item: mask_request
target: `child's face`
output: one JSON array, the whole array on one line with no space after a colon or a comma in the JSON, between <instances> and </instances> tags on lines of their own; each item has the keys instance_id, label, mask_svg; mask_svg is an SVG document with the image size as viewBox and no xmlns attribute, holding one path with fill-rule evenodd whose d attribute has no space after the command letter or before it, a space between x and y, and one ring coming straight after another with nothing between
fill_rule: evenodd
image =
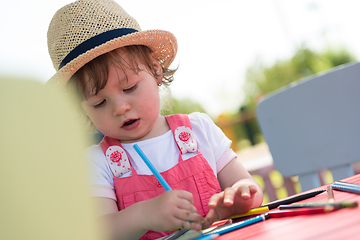
<instances>
[{"instance_id":1,"label":"child's face","mask_svg":"<svg viewBox=\"0 0 360 240\"><path fill-rule=\"evenodd\" d=\"M158 84L162 78L158 80L148 73L144 65L139 63L141 71L137 73L127 67L124 71L114 64L110 64L109 71L108 80L104 88L99 91L97 95L90 96L82 102L82 107L90 119L98 130L107 136L118 139L122 142L133 142L146 139L149 134L153 135L157 125L160 121L160 98L158 88ZM153 58L153 62L155 70L160 70L162 66ZM123 50L122 55L126 62L128 59L127 54Z\"/></svg>"}]
</instances>

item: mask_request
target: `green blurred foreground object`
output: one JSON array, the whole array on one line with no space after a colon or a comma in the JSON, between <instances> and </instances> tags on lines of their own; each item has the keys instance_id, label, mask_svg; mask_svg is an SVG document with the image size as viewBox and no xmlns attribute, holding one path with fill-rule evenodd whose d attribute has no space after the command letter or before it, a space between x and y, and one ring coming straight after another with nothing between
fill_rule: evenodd
<instances>
[{"instance_id":1,"label":"green blurred foreground object","mask_svg":"<svg viewBox=\"0 0 360 240\"><path fill-rule=\"evenodd\" d=\"M85 141L81 133L70 104L58 93L38 82L19 80L2 80L0 82L0 109L1 113L0 124L1 147L0 156L0 188L1 192L0 209L0 223L1 227L0 239L34 239L38 240L57 239L82 239L93 240L100 239L94 220L93 210L89 202L85 161L81 151L85 145Z\"/></svg>"}]
</instances>

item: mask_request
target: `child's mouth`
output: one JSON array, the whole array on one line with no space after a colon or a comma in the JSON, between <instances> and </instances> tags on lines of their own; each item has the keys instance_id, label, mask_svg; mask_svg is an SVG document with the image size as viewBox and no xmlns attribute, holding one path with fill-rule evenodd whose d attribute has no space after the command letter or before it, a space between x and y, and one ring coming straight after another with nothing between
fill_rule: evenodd
<instances>
[{"instance_id":1,"label":"child's mouth","mask_svg":"<svg viewBox=\"0 0 360 240\"><path fill-rule=\"evenodd\" d=\"M130 120L124 123L123 126L127 126L132 124L137 121L137 119L134 119Z\"/></svg>"},{"instance_id":2,"label":"child's mouth","mask_svg":"<svg viewBox=\"0 0 360 240\"><path fill-rule=\"evenodd\" d=\"M123 123L123 124L122 128L126 130L133 130L137 128L140 122L140 119L131 119L127 121Z\"/></svg>"}]
</instances>

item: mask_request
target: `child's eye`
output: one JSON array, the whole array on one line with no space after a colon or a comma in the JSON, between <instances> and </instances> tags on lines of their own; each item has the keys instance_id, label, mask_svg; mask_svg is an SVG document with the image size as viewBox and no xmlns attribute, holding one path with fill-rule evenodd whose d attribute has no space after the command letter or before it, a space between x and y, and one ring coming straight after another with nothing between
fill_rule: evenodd
<instances>
[{"instance_id":1,"label":"child's eye","mask_svg":"<svg viewBox=\"0 0 360 240\"><path fill-rule=\"evenodd\" d=\"M131 92L137 88L137 84L133 85L133 86L123 90L125 92Z\"/></svg>"},{"instance_id":2,"label":"child's eye","mask_svg":"<svg viewBox=\"0 0 360 240\"><path fill-rule=\"evenodd\" d=\"M106 100L104 100L98 103L93 106L94 108L98 108L102 106L102 104L103 106Z\"/></svg>"}]
</instances>

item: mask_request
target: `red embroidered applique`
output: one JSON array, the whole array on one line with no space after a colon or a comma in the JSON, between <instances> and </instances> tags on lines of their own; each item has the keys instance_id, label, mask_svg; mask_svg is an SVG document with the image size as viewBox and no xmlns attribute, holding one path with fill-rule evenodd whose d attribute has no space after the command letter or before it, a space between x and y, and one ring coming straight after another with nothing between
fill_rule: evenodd
<instances>
[{"instance_id":1,"label":"red embroidered applique","mask_svg":"<svg viewBox=\"0 0 360 240\"><path fill-rule=\"evenodd\" d=\"M176 128L174 133L175 135L175 139L180 149L182 155L188 152L196 152L197 150L197 142L194 134L190 128L188 127L183 126Z\"/></svg>"},{"instance_id":2,"label":"red embroidered applique","mask_svg":"<svg viewBox=\"0 0 360 240\"><path fill-rule=\"evenodd\" d=\"M129 164L128 158L124 149L119 146L110 146L106 151L106 158L109 165L115 177L119 177L124 174L130 171L131 171L130 162Z\"/></svg>"}]
</instances>

